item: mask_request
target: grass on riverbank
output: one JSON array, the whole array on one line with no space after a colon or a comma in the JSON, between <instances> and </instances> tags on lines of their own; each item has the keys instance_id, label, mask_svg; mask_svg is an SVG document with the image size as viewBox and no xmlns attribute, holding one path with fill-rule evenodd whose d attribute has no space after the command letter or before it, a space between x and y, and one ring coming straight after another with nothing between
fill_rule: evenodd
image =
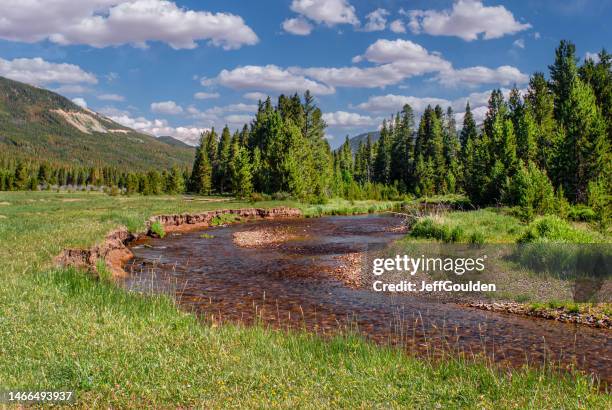
<instances>
[{"instance_id":1,"label":"grass on riverbank","mask_svg":"<svg viewBox=\"0 0 612 410\"><path fill-rule=\"evenodd\" d=\"M381 348L352 337L325 341L313 335L272 331L256 327L212 326L200 323L193 315L182 312L166 297L131 294L103 281L97 281L80 272L51 269L50 261L62 248L91 245L120 223L135 231L143 230L146 217L154 214L203 211L210 209L248 207L253 204L237 202L209 202L171 197L110 197L98 194L0 193L0 247L0 388L76 389L79 406L128 408L194 406L209 407L319 407L585 408L609 408L612 404L610 397L600 393L587 377L563 378L542 371L518 370L505 375L483 365L450 360L435 364L411 358L395 350ZM285 201L255 204L256 206L296 205Z\"/></svg>"}]
</instances>

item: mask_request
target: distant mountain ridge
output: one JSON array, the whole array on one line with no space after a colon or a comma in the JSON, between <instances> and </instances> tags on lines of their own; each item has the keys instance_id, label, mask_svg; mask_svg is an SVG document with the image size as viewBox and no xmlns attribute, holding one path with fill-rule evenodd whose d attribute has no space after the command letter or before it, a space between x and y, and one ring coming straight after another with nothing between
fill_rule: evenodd
<instances>
[{"instance_id":1,"label":"distant mountain ridge","mask_svg":"<svg viewBox=\"0 0 612 410\"><path fill-rule=\"evenodd\" d=\"M380 131L371 131L367 132L354 136L349 139L349 143L353 154L356 153L360 143L366 144L368 137L369 135L372 144L376 142L380 137Z\"/></svg>"},{"instance_id":2,"label":"distant mountain ridge","mask_svg":"<svg viewBox=\"0 0 612 410\"><path fill-rule=\"evenodd\" d=\"M82 108L66 98L51 91L0 77L0 154L10 157L66 164L76 166L115 166L122 169L143 170L154 168L169 168L174 165L189 166L193 160L194 148L170 137L161 139L142 133L121 125L102 115L88 109Z\"/></svg>"}]
</instances>

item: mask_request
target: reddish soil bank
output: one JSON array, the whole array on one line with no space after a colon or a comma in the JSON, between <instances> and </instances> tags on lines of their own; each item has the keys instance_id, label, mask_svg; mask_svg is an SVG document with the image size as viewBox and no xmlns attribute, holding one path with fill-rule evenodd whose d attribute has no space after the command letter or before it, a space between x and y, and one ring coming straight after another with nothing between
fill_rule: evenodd
<instances>
[{"instance_id":1,"label":"reddish soil bank","mask_svg":"<svg viewBox=\"0 0 612 410\"><path fill-rule=\"evenodd\" d=\"M236 221L260 219L291 218L301 217L302 213L299 209L284 207L279 207L270 209L254 208L209 211L195 214L160 215L149 218L146 224L147 229L145 233L135 234L131 233L124 227L115 230L108 234L103 242L88 249L66 249L54 258L54 263L59 266L66 267L74 267L86 270L97 275L98 271L97 265L100 260L104 261L114 277L124 277L128 275L123 268L126 262L133 257L133 253L128 247L129 243L143 236L148 236L152 235L150 228L153 223L158 222L164 227L165 232L179 232L190 231L209 227L214 218L226 214L230 214L236 216Z\"/></svg>"},{"instance_id":2,"label":"reddish soil bank","mask_svg":"<svg viewBox=\"0 0 612 410\"><path fill-rule=\"evenodd\" d=\"M218 216L225 215L233 215L238 219L259 219L292 218L302 217L302 213L299 209L284 207L265 209L255 208L209 211L197 214L189 214L163 215L151 217L148 222L148 226L155 222L159 222L163 225L166 232L183 232L196 230L209 227L213 219Z\"/></svg>"}]
</instances>

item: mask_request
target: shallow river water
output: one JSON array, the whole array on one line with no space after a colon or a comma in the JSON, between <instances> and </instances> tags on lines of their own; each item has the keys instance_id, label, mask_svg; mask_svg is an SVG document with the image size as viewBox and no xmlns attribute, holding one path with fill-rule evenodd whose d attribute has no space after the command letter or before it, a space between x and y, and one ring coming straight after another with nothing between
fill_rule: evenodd
<instances>
[{"instance_id":1,"label":"shallow river water","mask_svg":"<svg viewBox=\"0 0 612 410\"><path fill-rule=\"evenodd\" d=\"M390 216L372 215L364 216L259 221L213 228L202 231L170 235L163 239L147 239L132 246L135 256L125 269L131 273L124 285L134 290L172 293L184 308L193 310L209 320L238 322L248 324L257 319L268 325L280 328L304 329L321 334L331 334L349 329L377 342L399 345L411 353L437 356L449 353L483 355L501 365L520 366L526 363L537 365L552 363L564 368L574 367L596 376L609 385L612 380L612 331L461 307L455 304L429 301L408 295L392 295L374 292L369 289L350 287L338 279L336 273L342 271L346 256L384 246L403 235L396 230L402 220ZM291 240L267 246L241 247L234 243L234 233L263 229L291 233ZM215 237L202 237L203 232Z\"/></svg>"}]
</instances>

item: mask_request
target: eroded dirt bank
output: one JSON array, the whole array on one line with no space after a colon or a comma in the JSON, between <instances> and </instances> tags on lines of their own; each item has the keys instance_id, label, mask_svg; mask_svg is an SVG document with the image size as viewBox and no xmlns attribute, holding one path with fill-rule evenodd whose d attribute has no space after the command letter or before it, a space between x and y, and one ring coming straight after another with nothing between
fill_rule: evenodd
<instances>
[{"instance_id":1,"label":"eroded dirt bank","mask_svg":"<svg viewBox=\"0 0 612 410\"><path fill-rule=\"evenodd\" d=\"M127 245L140 237L152 235L151 227L155 222L159 222L166 232L186 232L210 227L216 220L223 220L224 216L229 215L233 217L231 221L236 222L248 220L284 218L297 218L302 216L301 210L294 208L278 207L269 209L259 208L232 209L208 211L195 214L185 214L159 215L149 218L146 223L146 231L142 233L131 233L127 228L123 227L114 230L107 235L103 242L86 249L65 249L54 259L54 263L58 266L84 269L98 275L98 263L104 263L110 271L114 277L124 277L128 275L123 268L126 262L132 258L133 254Z\"/></svg>"}]
</instances>

